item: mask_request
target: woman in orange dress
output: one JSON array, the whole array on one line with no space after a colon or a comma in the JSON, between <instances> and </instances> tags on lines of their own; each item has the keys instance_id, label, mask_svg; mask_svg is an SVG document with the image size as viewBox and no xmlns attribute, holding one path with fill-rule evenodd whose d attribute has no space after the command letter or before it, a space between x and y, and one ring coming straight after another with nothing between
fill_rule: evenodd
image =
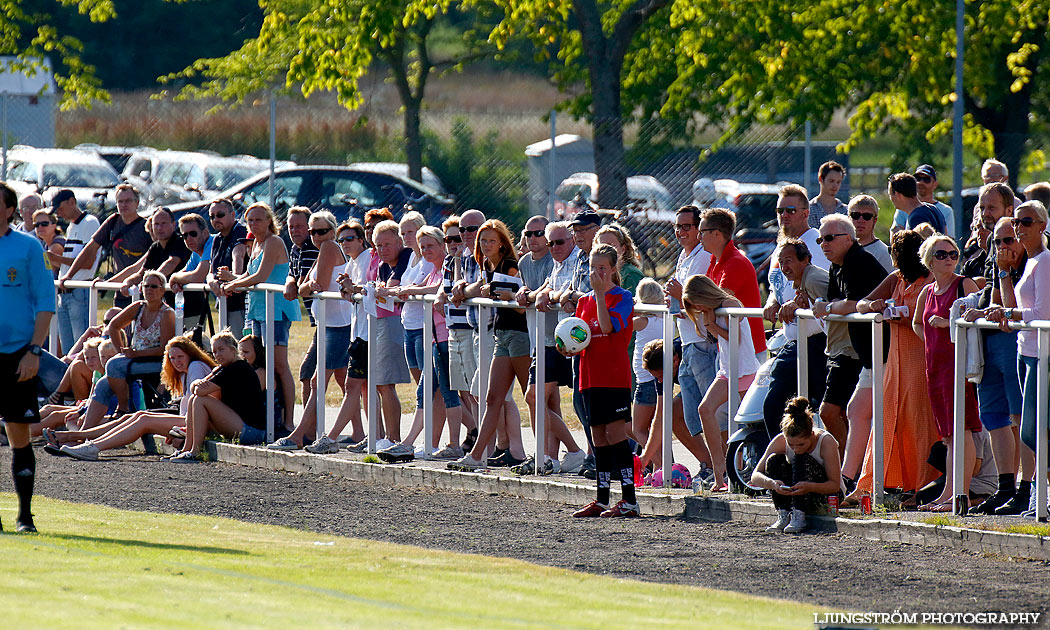
<instances>
[{"instance_id":1,"label":"woman in orange dress","mask_svg":"<svg viewBox=\"0 0 1050 630\"><path fill-rule=\"evenodd\" d=\"M934 420L925 374L925 352L923 342L911 328L911 316L915 311L917 299L921 291L932 279L930 272L921 262L918 252L924 238L912 229L895 233L891 242L891 256L896 272L887 277L871 295L856 304L859 313L879 312L887 309L889 298L897 306L907 306L907 314L887 320L891 325L889 357L885 367L883 385L884 487L901 489L906 492L919 490L938 474L927 462L931 446L940 439ZM870 435L863 465L856 489L845 501L850 504L859 499L860 495L873 489L872 439Z\"/></svg>"}]
</instances>

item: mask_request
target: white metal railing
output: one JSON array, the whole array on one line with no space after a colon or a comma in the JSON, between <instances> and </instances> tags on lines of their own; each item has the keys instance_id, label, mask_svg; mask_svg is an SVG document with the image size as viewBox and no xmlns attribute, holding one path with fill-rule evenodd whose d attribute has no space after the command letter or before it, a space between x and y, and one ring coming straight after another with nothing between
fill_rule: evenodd
<instances>
[{"instance_id":1,"label":"white metal railing","mask_svg":"<svg viewBox=\"0 0 1050 630\"><path fill-rule=\"evenodd\" d=\"M1050 352L1050 321L1012 322L1010 328L1017 331L1036 331L1038 340L1036 406L1037 437L1035 482L1036 494L1036 519L1046 522L1048 517L1047 509L1048 481L1047 476L1048 452L1048 374L1047 363ZM953 435L962 436L965 425L965 406L966 360L968 349L967 335L961 331L955 337L955 364ZM964 484L964 450L961 439L953 439L952 444L953 487L956 493L953 499L953 506L957 512L967 495L958 493ZM981 318L972 323L960 318L953 321L952 325L961 328L1000 329L999 324Z\"/></svg>"},{"instance_id":2,"label":"white metal railing","mask_svg":"<svg viewBox=\"0 0 1050 630\"><path fill-rule=\"evenodd\" d=\"M873 385L871 435L873 471L873 500L880 504L884 498L884 439L876 439L884 433L882 380L885 365L881 362L883 342L882 314L829 315L822 319L829 322L864 323L872 326ZM664 345L661 467L670 471L672 456L673 384L672 344L675 337L677 316L662 306L635 304L635 313L662 316ZM424 303L424 367L422 371L424 423L424 452L427 459L436 451L433 441L433 330L431 326L436 295L408 297L402 301L418 301ZM1040 369L1038 382L1039 439L1037 454L1037 503L1040 518L1045 521L1047 488L1047 450L1046 446L1047 370ZM524 309L532 312L535 349L545 347L545 318L556 316L556 308L544 314L534 307L484 298L473 298L464 303L479 308L479 328L486 331L494 308ZM542 393L546 369L544 352L535 352L537 400L533 410L535 423L537 475L544 461L547 427ZM275 394L273 326L266 325L264 344L266 357L267 441L273 441ZM479 380L480 388L478 422L484 417L494 345L492 335L481 334L479 346ZM317 340L317 436L326 434L324 365L326 350L322 331ZM762 318L761 308L727 308L715 312L728 317L730 355L736 356L739 346L739 326L733 323L740 318ZM959 335L956 345L956 366L955 433L961 435L963 423L960 383L965 381L965 370L958 367L961 360L965 366L966 335ZM808 334L800 321L797 345L798 393L804 397L808 392ZM97 291L102 290L120 290L121 283L95 281L66 281L66 288L89 288L89 325L97 323ZM368 453L374 453L378 427L378 397L376 385L370 380L367 387ZM1040 366L1045 364L1050 346L1050 321L1025 324L1015 323L1012 328L1039 331ZM283 293L284 285L260 284L246 290L265 292L265 316L268 324L274 321L274 293ZM318 305L315 317L319 332L326 326L326 301L343 298L336 292L320 292L311 295ZM373 318L369 316L368 370L375 373L376 329ZM739 401L738 388L729 387L730 435L736 428L736 418ZM962 451L953 447L954 487L962 487ZM218 296L220 330L226 325L226 299ZM998 325L983 320L973 323L957 320L959 326L992 328ZM730 360L728 377L730 382L739 381L738 362ZM794 315L800 320L816 319L811 310L799 308ZM209 291L206 284L184 285L186 291ZM52 318L52 345L57 343L57 318ZM176 331L181 334L182 322L180 318L176 323ZM669 485L670 475L665 475L665 485Z\"/></svg>"}]
</instances>

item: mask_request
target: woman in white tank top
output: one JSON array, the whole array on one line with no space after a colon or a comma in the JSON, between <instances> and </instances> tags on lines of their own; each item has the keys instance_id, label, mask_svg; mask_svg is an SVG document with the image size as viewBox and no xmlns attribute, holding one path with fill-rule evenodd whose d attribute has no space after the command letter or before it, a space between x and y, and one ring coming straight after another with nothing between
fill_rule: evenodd
<instances>
[{"instance_id":1,"label":"woman in white tank top","mask_svg":"<svg viewBox=\"0 0 1050 630\"><path fill-rule=\"evenodd\" d=\"M782 432L773 439L756 468L751 480L753 485L769 490L778 513L778 520L766 530L772 532L799 533L807 527L806 515L826 512L828 494L842 494L843 486L837 441L831 434L821 429L814 429L812 413L807 398L796 397L788 402L781 425Z\"/></svg>"}]
</instances>

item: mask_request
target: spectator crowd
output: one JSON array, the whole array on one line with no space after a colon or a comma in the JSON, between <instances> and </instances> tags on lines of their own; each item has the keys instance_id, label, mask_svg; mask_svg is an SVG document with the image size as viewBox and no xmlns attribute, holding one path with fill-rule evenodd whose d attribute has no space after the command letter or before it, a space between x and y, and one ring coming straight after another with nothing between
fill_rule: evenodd
<instances>
[{"instance_id":1,"label":"spectator crowd","mask_svg":"<svg viewBox=\"0 0 1050 630\"><path fill-rule=\"evenodd\" d=\"M340 223L331 212L290 207L282 224L266 204L215 199L204 216L158 208L144 216L135 187L116 187L116 212L103 221L80 209L72 191L58 190L48 208L35 193L16 201L5 186L0 206L11 217L1 227L34 235L56 292L57 344L39 352L38 405L29 428L51 454L90 460L148 434L161 434L177 449L170 462L195 462L210 432L260 446L267 441L265 339L272 332L276 437L265 448L326 454L367 450L366 417L375 414L377 455L389 463L420 457L426 357L432 358L434 456L460 472L502 466L521 474L577 473L596 481L597 497L574 516L637 516L635 486L654 466L661 439L663 378L678 384L672 423L674 434L701 464L695 475L714 494L730 491L728 398L755 389L769 444L749 482L772 493L778 519L769 529L796 533L837 494L841 505L859 504L874 489L872 439L882 439L884 485L907 509L950 512L955 495L968 496L971 514L1034 514L1037 342L1034 332L1013 330L1009 323L1050 319L1050 266L1046 234L1050 184L1035 184L1017 199L1002 164L989 159L967 237L956 242L956 214L934 198L938 173L928 163L889 178L886 192L895 211L888 243L876 237L880 205L868 194L836 199L846 169L833 161L820 166L816 196L796 184L782 186L775 209L779 231L764 302L755 268L734 241L737 217L727 208L678 208L673 228L680 252L665 284L644 276L631 233L609 213L586 208L564 221L532 216L519 234L475 208L432 226L410 208L397 218L385 207ZM103 258L110 260L109 280L121 284L102 326L89 326L90 290L69 282L96 280ZM957 334L969 335L964 429L954 428L954 345ZM515 388L535 419L537 407L546 418L543 462L525 453ZM664 373L661 317L636 312L635 305L666 305L678 316L671 375ZM573 314L590 328L591 343L575 356L558 349L555 327ZM336 384L342 395L337 421L322 435L316 414L319 379ZM302 364L291 366L288 349L292 325L304 316L315 333ZM872 351L872 324L827 317L882 312L885 346ZM405 433L397 385L415 385L416 412ZM799 338L806 340L808 397L797 397ZM224 297L228 330L209 329L212 296ZM883 435L872 435L872 395L877 386L883 395ZM956 317L997 321L999 330L954 329ZM963 447L963 487L954 487L951 448ZM761 309L762 317L730 319L719 312L728 306ZM281 285L268 321L261 283ZM585 439L577 441L564 418L568 404L582 424ZM343 299L326 299L324 331L316 326L320 292L338 293ZM486 297L507 303L489 316L469 299ZM488 372L478 369L482 345L495 348ZM544 384L536 383L536 356L544 353ZM431 322L418 295L436 299ZM16 358L38 344L4 347ZM368 386L376 386L378 405L367 409ZM611 503L610 484L621 483L621 501ZM883 364L882 383L874 382L876 360ZM297 398L305 405L297 424L294 413ZM731 327L740 344L730 354ZM184 289L202 282L208 291Z\"/></svg>"}]
</instances>

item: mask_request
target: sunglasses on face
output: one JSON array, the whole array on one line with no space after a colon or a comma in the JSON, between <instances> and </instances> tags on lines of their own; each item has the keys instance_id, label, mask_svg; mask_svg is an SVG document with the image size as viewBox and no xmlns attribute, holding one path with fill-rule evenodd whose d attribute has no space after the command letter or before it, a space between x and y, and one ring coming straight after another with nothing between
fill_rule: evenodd
<instances>
[{"instance_id":1,"label":"sunglasses on face","mask_svg":"<svg viewBox=\"0 0 1050 630\"><path fill-rule=\"evenodd\" d=\"M161 285L153 283L154 284L144 284L142 285L142 289L164 289L163 285Z\"/></svg>"},{"instance_id":2,"label":"sunglasses on face","mask_svg":"<svg viewBox=\"0 0 1050 630\"><path fill-rule=\"evenodd\" d=\"M42 222L38 222L34 223L34 227L38 228L42 227L46 227L52 225L52 223L48 221L40 221Z\"/></svg>"},{"instance_id":3,"label":"sunglasses on face","mask_svg":"<svg viewBox=\"0 0 1050 630\"><path fill-rule=\"evenodd\" d=\"M461 226L461 232L470 233L476 232L480 229L480 225L471 225L469 226Z\"/></svg>"},{"instance_id":4,"label":"sunglasses on face","mask_svg":"<svg viewBox=\"0 0 1050 630\"><path fill-rule=\"evenodd\" d=\"M1008 236L1001 238L994 238L993 241L994 245L998 247L1004 245L1008 246L1014 244L1017 240L1013 237Z\"/></svg>"},{"instance_id":5,"label":"sunglasses on face","mask_svg":"<svg viewBox=\"0 0 1050 630\"><path fill-rule=\"evenodd\" d=\"M555 239L548 241L548 247L554 247L564 245L567 241L567 239Z\"/></svg>"},{"instance_id":6,"label":"sunglasses on face","mask_svg":"<svg viewBox=\"0 0 1050 630\"><path fill-rule=\"evenodd\" d=\"M937 250L933 255L936 260L942 261L948 259L955 261L959 259L959 252L955 250Z\"/></svg>"},{"instance_id":7,"label":"sunglasses on face","mask_svg":"<svg viewBox=\"0 0 1050 630\"><path fill-rule=\"evenodd\" d=\"M541 229L542 230L538 230L530 231L526 230L524 233L526 237L542 237L545 235L545 231Z\"/></svg>"},{"instance_id":8,"label":"sunglasses on face","mask_svg":"<svg viewBox=\"0 0 1050 630\"><path fill-rule=\"evenodd\" d=\"M793 206L786 206L782 207L777 207L776 211L778 215L787 214L795 214L798 209Z\"/></svg>"},{"instance_id":9,"label":"sunglasses on face","mask_svg":"<svg viewBox=\"0 0 1050 630\"><path fill-rule=\"evenodd\" d=\"M915 175L915 179L920 182L927 183L933 182L933 178L927 175Z\"/></svg>"},{"instance_id":10,"label":"sunglasses on face","mask_svg":"<svg viewBox=\"0 0 1050 630\"><path fill-rule=\"evenodd\" d=\"M851 219L856 220L862 220L869 221L876 217L875 213L852 212L850 214Z\"/></svg>"},{"instance_id":11,"label":"sunglasses on face","mask_svg":"<svg viewBox=\"0 0 1050 630\"><path fill-rule=\"evenodd\" d=\"M199 233L199 231L195 230L189 230L187 231L183 231L181 234L182 237L189 237L194 238L198 237Z\"/></svg>"},{"instance_id":12,"label":"sunglasses on face","mask_svg":"<svg viewBox=\"0 0 1050 630\"><path fill-rule=\"evenodd\" d=\"M349 235L351 236L342 237L335 240L339 243L351 242L359 238L357 235Z\"/></svg>"},{"instance_id":13,"label":"sunglasses on face","mask_svg":"<svg viewBox=\"0 0 1050 630\"><path fill-rule=\"evenodd\" d=\"M312 236L321 236L326 235L332 231L332 228L329 227L327 228L310 229L308 233Z\"/></svg>"},{"instance_id":14,"label":"sunglasses on face","mask_svg":"<svg viewBox=\"0 0 1050 630\"><path fill-rule=\"evenodd\" d=\"M848 233L839 233L835 234L830 234L823 236L821 236L816 239L816 243L819 245L825 242L830 243L834 241L837 237L844 236L848 236Z\"/></svg>"},{"instance_id":15,"label":"sunglasses on face","mask_svg":"<svg viewBox=\"0 0 1050 630\"><path fill-rule=\"evenodd\" d=\"M224 212L218 212L216 213L212 213L209 215L212 220L225 218L228 214Z\"/></svg>"},{"instance_id":16,"label":"sunglasses on face","mask_svg":"<svg viewBox=\"0 0 1050 630\"><path fill-rule=\"evenodd\" d=\"M1011 222L1014 227L1021 226L1028 228L1038 221L1036 218L1030 217L1023 217L1021 218L1013 218Z\"/></svg>"},{"instance_id":17,"label":"sunglasses on face","mask_svg":"<svg viewBox=\"0 0 1050 630\"><path fill-rule=\"evenodd\" d=\"M449 244L454 243L462 243L462 236L458 235L444 236L444 242Z\"/></svg>"}]
</instances>

